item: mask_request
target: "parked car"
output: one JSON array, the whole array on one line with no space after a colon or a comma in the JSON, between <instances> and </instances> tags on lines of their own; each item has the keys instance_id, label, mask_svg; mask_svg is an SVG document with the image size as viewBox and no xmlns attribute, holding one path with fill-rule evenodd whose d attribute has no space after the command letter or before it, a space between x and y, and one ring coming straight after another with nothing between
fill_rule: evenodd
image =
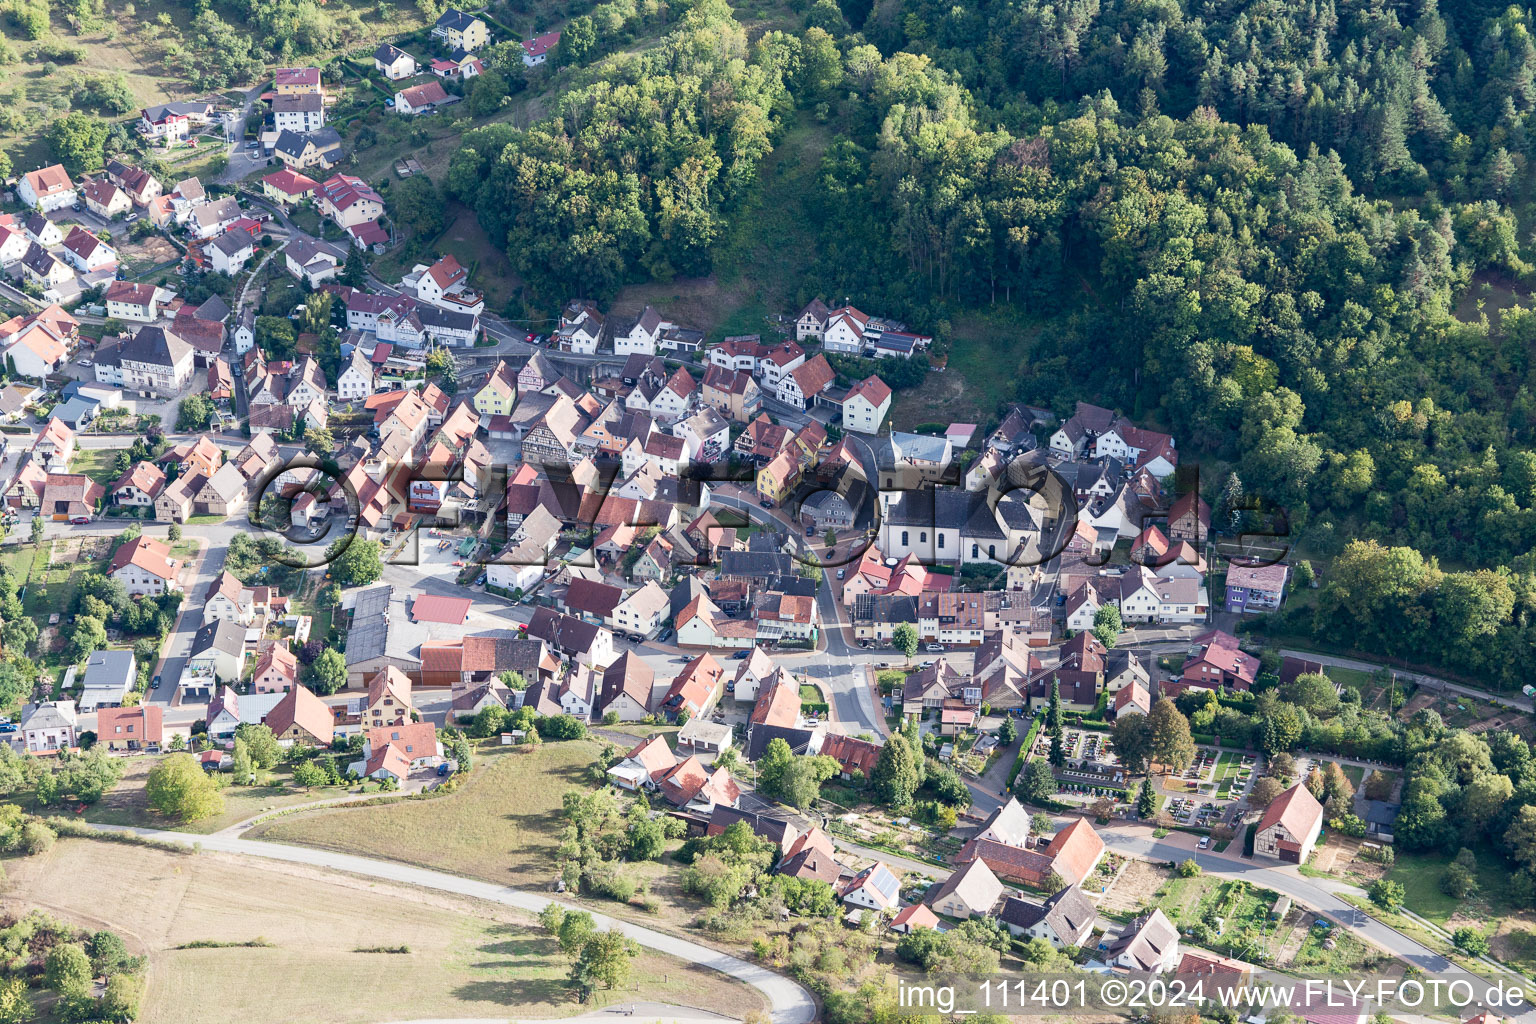
<instances>
[{"instance_id":1,"label":"parked car","mask_svg":"<svg viewBox=\"0 0 1536 1024\"><path fill-rule=\"evenodd\" d=\"M762 499L759 503L762 508L771 509L774 507L774 503L770 500L766 499Z\"/></svg>"},{"instance_id":2,"label":"parked car","mask_svg":"<svg viewBox=\"0 0 1536 1024\"><path fill-rule=\"evenodd\" d=\"M74 516L68 521L73 525L87 525L93 520L88 516Z\"/></svg>"},{"instance_id":3,"label":"parked car","mask_svg":"<svg viewBox=\"0 0 1536 1024\"><path fill-rule=\"evenodd\" d=\"M751 656L752 650L750 649L744 649L746 650L741 650L732 655L732 660L745 660Z\"/></svg>"},{"instance_id":4,"label":"parked car","mask_svg":"<svg viewBox=\"0 0 1536 1024\"><path fill-rule=\"evenodd\" d=\"M656 641L663 643L669 640L674 635L674 631L672 628L668 627L659 634Z\"/></svg>"},{"instance_id":5,"label":"parked car","mask_svg":"<svg viewBox=\"0 0 1536 1024\"><path fill-rule=\"evenodd\" d=\"M844 580L846 573L846 569L838 569L835 577L839 580Z\"/></svg>"},{"instance_id":6,"label":"parked car","mask_svg":"<svg viewBox=\"0 0 1536 1024\"><path fill-rule=\"evenodd\" d=\"M487 573L481 573L476 579L474 583L475 586L484 586L487 581Z\"/></svg>"},{"instance_id":7,"label":"parked car","mask_svg":"<svg viewBox=\"0 0 1536 1024\"><path fill-rule=\"evenodd\" d=\"M157 689L161 686L162 676L158 674L153 677L150 689Z\"/></svg>"},{"instance_id":8,"label":"parked car","mask_svg":"<svg viewBox=\"0 0 1536 1024\"><path fill-rule=\"evenodd\" d=\"M1210 845L1210 837L1208 836L1200 838L1197 844L1197 849L1206 850Z\"/></svg>"},{"instance_id":9,"label":"parked car","mask_svg":"<svg viewBox=\"0 0 1536 1024\"><path fill-rule=\"evenodd\" d=\"M924 646L924 651L931 653L942 653L946 650L943 645L938 643L929 643Z\"/></svg>"}]
</instances>

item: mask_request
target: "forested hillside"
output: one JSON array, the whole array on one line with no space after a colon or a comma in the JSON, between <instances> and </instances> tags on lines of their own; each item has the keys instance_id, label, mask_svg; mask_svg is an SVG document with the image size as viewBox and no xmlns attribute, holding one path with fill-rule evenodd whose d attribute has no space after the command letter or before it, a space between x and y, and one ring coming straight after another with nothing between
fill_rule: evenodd
<instances>
[{"instance_id":1,"label":"forested hillside","mask_svg":"<svg viewBox=\"0 0 1536 1024\"><path fill-rule=\"evenodd\" d=\"M1495 286L1524 296L1531 241L1528 191L1536 65L1529 10L1468 4L1443 12L1434 4L1048 0L988 0L960 6L931 0L817 0L796 30L746 33L722 0L672 4L676 25L655 48L594 64L544 121L525 133L499 124L466 136L449 191L475 207L541 301L714 271L720 229L755 182L755 165L792 123L819 122L832 131L809 207L782 212L814 225L814 268L800 294L844 295L930 326L972 309L1011 310L1040 337L1015 374L1018 397L1065 410L1079 397L1114 405L1175 430L1187 459L1203 462L1208 497L1237 490L1283 506L1309 553L1339 559L1319 600L1318 632L1329 640L1516 684L1536 671L1536 372L1531 365L1536 319L1520 308L1484 321L1473 301ZM1297 609L1288 628L1310 628L1311 609Z\"/></svg>"}]
</instances>

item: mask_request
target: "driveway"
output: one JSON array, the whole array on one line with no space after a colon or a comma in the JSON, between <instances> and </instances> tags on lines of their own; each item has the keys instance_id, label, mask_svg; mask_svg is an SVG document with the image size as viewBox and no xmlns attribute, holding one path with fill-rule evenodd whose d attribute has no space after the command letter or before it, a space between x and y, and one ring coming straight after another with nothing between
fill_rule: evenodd
<instances>
[{"instance_id":1,"label":"driveway","mask_svg":"<svg viewBox=\"0 0 1536 1024\"><path fill-rule=\"evenodd\" d=\"M553 903L571 910L582 909L541 895L481 881L382 860L221 835L194 835L150 829L100 827L112 831L127 831L159 841L324 868L485 900L536 914ZM692 941L593 912L595 923L601 929L617 929L639 945L721 973L756 988L768 1001L775 1024L812 1024L816 1019L816 1005L810 993L799 984L762 967Z\"/></svg>"}]
</instances>

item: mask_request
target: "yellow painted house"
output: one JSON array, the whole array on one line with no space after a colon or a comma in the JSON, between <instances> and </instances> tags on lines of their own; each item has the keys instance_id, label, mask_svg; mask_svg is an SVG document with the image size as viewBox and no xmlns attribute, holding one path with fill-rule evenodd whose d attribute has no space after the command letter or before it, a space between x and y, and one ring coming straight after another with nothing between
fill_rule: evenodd
<instances>
[{"instance_id":1,"label":"yellow painted house","mask_svg":"<svg viewBox=\"0 0 1536 1024\"><path fill-rule=\"evenodd\" d=\"M501 360L482 387L475 395L473 401L474 408L483 417L508 415L512 412L516 399L516 375L505 360Z\"/></svg>"},{"instance_id":2,"label":"yellow painted house","mask_svg":"<svg viewBox=\"0 0 1536 1024\"><path fill-rule=\"evenodd\" d=\"M759 469L756 478L756 489L760 496L775 503L782 502L798 482L800 475L799 463L786 452L782 452Z\"/></svg>"},{"instance_id":3,"label":"yellow painted house","mask_svg":"<svg viewBox=\"0 0 1536 1024\"><path fill-rule=\"evenodd\" d=\"M435 24L431 34L442 39L452 49L473 53L489 44L489 34L486 24L482 21L457 9L448 8Z\"/></svg>"}]
</instances>

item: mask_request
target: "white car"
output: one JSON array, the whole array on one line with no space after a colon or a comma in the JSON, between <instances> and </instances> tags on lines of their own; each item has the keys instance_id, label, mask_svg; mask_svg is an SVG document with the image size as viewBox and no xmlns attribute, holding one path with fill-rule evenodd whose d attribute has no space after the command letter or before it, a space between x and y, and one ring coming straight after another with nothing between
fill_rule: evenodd
<instances>
[{"instance_id":1,"label":"white car","mask_svg":"<svg viewBox=\"0 0 1536 1024\"><path fill-rule=\"evenodd\" d=\"M1210 844L1210 839L1209 835L1204 837L1200 838L1197 844L1197 849L1203 850L1209 848Z\"/></svg>"}]
</instances>

